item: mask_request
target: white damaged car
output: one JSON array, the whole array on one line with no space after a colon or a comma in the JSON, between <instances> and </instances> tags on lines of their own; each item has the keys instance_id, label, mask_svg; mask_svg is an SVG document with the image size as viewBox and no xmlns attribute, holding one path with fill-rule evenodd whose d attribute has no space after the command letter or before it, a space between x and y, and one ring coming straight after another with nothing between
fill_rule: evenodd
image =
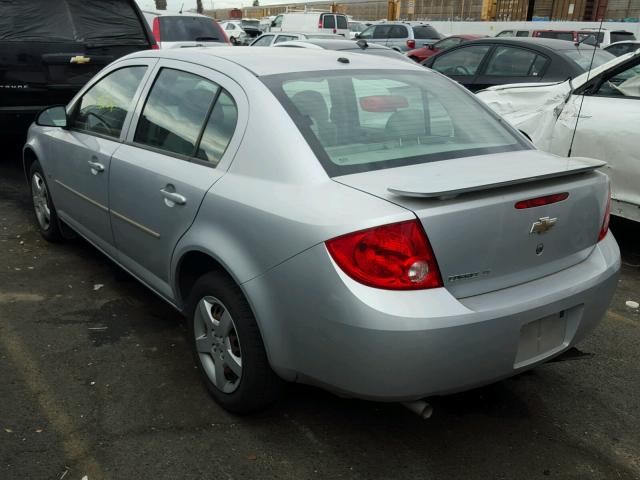
<instances>
[{"instance_id":1,"label":"white damaged car","mask_svg":"<svg viewBox=\"0 0 640 480\"><path fill-rule=\"evenodd\" d=\"M640 149L637 144L640 131L640 50L617 58L572 80L553 84L516 84L493 87L478 93L479 97L510 123L528 136L538 148L562 156L587 156L609 162L605 169L611 179L612 197L612 214L640 222Z\"/></svg>"}]
</instances>

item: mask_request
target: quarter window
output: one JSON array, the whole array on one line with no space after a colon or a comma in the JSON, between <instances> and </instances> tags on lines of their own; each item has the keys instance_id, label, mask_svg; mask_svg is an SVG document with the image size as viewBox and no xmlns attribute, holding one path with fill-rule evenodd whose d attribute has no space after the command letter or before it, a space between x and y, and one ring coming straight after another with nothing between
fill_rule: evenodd
<instances>
[{"instance_id":1,"label":"quarter window","mask_svg":"<svg viewBox=\"0 0 640 480\"><path fill-rule=\"evenodd\" d=\"M463 47L438 56L432 65L432 69L449 76L470 76L474 75L483 59L491 47L489 45Z\"/></svg>"},{"instance_id":2,"label":"quarter window","mask_svg":"<svg viewBox=\"0 0 640 480\"><path fill-rule=\"evenodd\" d=\"M489 76L512 77L516 77L539 76L547 62L547 58L529 50L518 48L499 46L501 47L497 47L487 66L485 75Z\"/></svg>"},{"instance_id":3,"label":"quarter window","mask_svg":"<svg viewBox=\"0 0 640 480\"><path fill-rule=\"evenodd\" d=\"M119 139L124 121L131 107L133 99L146 70L145 66L135 66L119 69L103 78L86 92L81 99L71 123L72 128L91 133L103 135Z\"/></svg>"},{"instance_id":4,"label":"quarter window","mask_svg":"<svg viewBox=\"0 0 640 480\"><path fill-rule=\"evenodd\" d=\"M235 102L228 92L223 90L220 94L212 111L206 126L196 155L199 159L209 162L214 166L218 164L222 157L232 137L236 127L238 115L237 107Z\"/></svg>"},{"instance_id":5,"label":"quarter window","mask_svg":"<svg viewBox=\"0 0 640 480\"><path fill-rule=\"evenodd\" d=\"M166 68L161 70L149 94L137 127L134 142L163 150L168 152L186 156L194 156L199 135L204 125L207 114L219 89L214 83L196 75L176 70Z\"/></svg>"}]
</instances>

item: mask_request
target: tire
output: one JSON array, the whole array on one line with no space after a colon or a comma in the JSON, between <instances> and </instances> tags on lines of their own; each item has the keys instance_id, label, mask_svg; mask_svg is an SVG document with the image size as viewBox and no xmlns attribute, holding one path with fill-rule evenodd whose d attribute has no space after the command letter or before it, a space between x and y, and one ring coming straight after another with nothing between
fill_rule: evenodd
<instances>
[{"instance_id":1,"label":"tire","mask_svg":"<svg viewBox=\"0 0 640 480\"><path fill-rule=\"evenodd\" d=\"M260 332L254 316L248 303L239 287L223 272L211 272L198 279L193 287L187 303L187 317L189 336L194 359L209 392L217 403L230 412L237 414L246 414L265 409L279 399L284 382L274 373L269 364Z\"/></svg>"},{"instance_id":2,"label":"tire","mask_svg":"<svg viewBox=\"0 0 640 480\"><path fill-rule=\"evenodd\" d=\"M57 243L64 240L64 236L61 230L60 222L52 199L45 175L38 161L37 160L32 163L29 174L32 203L37 226L40 233L45 240L53 243Z\"/></svg>"}]
</instances>

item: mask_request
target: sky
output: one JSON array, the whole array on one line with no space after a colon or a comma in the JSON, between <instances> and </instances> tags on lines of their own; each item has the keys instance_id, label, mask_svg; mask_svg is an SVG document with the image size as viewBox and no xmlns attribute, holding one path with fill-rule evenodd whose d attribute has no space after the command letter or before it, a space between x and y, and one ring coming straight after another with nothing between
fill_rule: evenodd
<instances>
[{"instance_id":1,"label":"sky","mask_svg":"<svg viewBox=\"0 0 640 480\"><path fill-rule=\"evenodd\" d=\"M211 9L213 4L213 8L232 8L236 7L240 8L252 5L253 0L203 0L203 5L205 9ZM187 10L196 7L196 0L167 0L168 11L176 11L180 10L181 5L184 4L184 9ZM155 4L154 0L136 0L142 9L155 9ZM266 5L270 4L283 3L283 0L260 0L260 5Z\"/></svg>"}]
</instances>

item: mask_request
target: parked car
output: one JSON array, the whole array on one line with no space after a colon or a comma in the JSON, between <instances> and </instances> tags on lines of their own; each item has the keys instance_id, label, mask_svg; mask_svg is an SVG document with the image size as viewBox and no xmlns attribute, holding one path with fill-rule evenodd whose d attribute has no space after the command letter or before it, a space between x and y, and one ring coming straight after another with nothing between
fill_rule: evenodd
<instances>
[{"instance_id":1,"label":"parked car","mask_svg":"<svg viewBox=\"0 0 640 480\"><path fill-rule=\"evenodd\" d=\"M188 13L168 13L164 11L143 11L144 16L151 28L157 44L161 48L208 47L229 45L230 43L224 31L218 23L210 17L203 15Z\"/></svg>"},{"instance_id":2,"label":"parked car","mask_svg":"<svg viewBox=\"0 0 640 480\"><path fill-rule=\"evenodd\" d=\"M318 385L344 395L373 400L411 402L430 396L472 388L523 372L566 351L586 336L601 320L616 288L620 264L618 245L608 230L608 177L597 170L604 162L586 159L565 160L538 150L479 100L448 79L408 62L381 62L375 56L309 49L265 48L257 56L254 49L212 48L146 52L124 57L101 72L66 106L44 110L30 130L23 157L38 227L45 240L59 240L72 228L185 315L194 358L210 393L226 410L242 413L265 407L277 397L282 379Z\"/></svg>"},{"instance_id":3,"label":"parked car","mask_svg":"<svg viewBox=\"0 0 640 480\"><path fill-rule=\"evenodd\" d=\"M231 44L234 45L243 45L246 43L250 43L255 37L250 38L249 40L248 35L242 27L240 21L229 21L225 22L221 22L220 25L225 32L228 37Z\"/></svg>"},{"instance_id":4,"label":"parked car","mask_svg":"<svg viewBox=\"0 0 640 480\"><path fill-rule=\"evenodd\" d=\"M340 39L344 40L343 36L335 34L323 33L312 33L290 32L283 32L279 33L266 33L255 39L249 46L272 46L281 43L295 40L316 39Z\"/></svg>"},{"instance_id":5,"label":"parked car","mask_svg":"<svg viewBox=\"0 0 640 480\"><path fill-rule=\"evenodd\" d=\"M534 30L528 29L507 29L499 32L495 37L531 37Z\"/></svg>"},{"instance_id":6,"label":"parked car","mask_svg":"<svg viewBox=\"0 0 640 480\"><path fill-rule=\"evenodd\" d=\"M374 22L368 22L354 21L348 20L349 34L349 38L354 40L356 34L360 33L365 30L365 29Z\"/></svg>"},{"instance_id":7,"label":"parked car","mask_svg":"<svg viewBox=\"0 0 640 480\"><path fill-rule=\"evenodd\" d=\"M620 56L640 49L640 41L620 41L607 46L603 49L616 56Z\"/></svg>"},{"instance_id":8,"label":"parked car","mask_svg":"<svg viewBox=\"0 0 640 480\"><path fill-rule=\"evenodd\" d=\"M405 52L409 50L415 49L418 44L423 44L435 43L443 37L432 26L419 22L384 22L370 26L361 33L357 34L355 38L365 40L370 43L377 43L399 51Z\"/></svg>"},{"instance_id":9,"label":"parked car","mask_svg":"<svg viewBox=\"0 0 640 480\"><path fill-rule=\"evenodd\" d=\"M481 35L454 35L445 38L434 43L428 43L418 48L408 51L405 55L409 58L417 62L421 62L434 55L440 52L458 45L467 41L483 38Z\"/></svg>"},{"instance_id":10,"label":"parked car","mask_svg":"<svg viewBox=\"0 0 640 480\"><path fill-rule=\"evenodd\" d=\"M308 10L305 11L293 12L284 13L275 17L270 26L270 32L285 32L290 31L310 33L329 33L338 34L349 39L349 30L347 17L342 14L335 14L331 12Z\"/></svg>"},{"instance_id":11,"label":"parked car","mask_svg":"<svg viewBox=\"0 0 640 480\"><path fill-rule=\"evenodd\" d=\"M553 85L501 86L479 93L480 97L517 128L526 133L539 148L561 156L574 156L587 155L607 162L606 171L611 180L611 213L640 223L640 153L637 142L640 113L640 52L635 51L620 57L572 80Z\"/></svg>"},{"instance_id":12,"label":"parked car","mask_svg":"<svg viewBox=\"0 0 640 480\"><path fill-rule=\"evenodd\" d=\"M273 46L278 47L303 48L332 50L336 51L367 54L371 55L405 61L411 61L399 52L384 46L376 44L369 44L364 40L359 40L355 42L351 40L341 39L309 39L307 40L297 40L278 43Z\"/></svg>"},{"instance_id":13,"label":"parked car","mask_svg":"<svg viewBox=\"0 0 640 480\"><path fill-rule=\"evenodd\" d=\"M552 82L559 82L571 77L577 77L591 67L596 67L614 58L612 54L593 46L582 44L577 45L560 40L533 38L497 38L493 37L470 41L447 50L424 61L423 65L442 73L457 81L474 92L496 85L511 83Z\"/></svg>"},{"instance_id":14,"label":"parked car","mask_svg":"<svg viewBox=\"0 0 640 480\"><path fill-rule=\"evenodd\" d=\"M635 40L635 35L631 32L622 30L612 31L605 29L593 30L595 29L582 29L578 30L533 30L533 37L556 39L574 42L580 42L603 47L622 40Z\"/></svg>"},{"instance_id":15,"label":"parked car","mask_svg":"<svg viewBox=\"0 0 640 480\"><path fill-rule=\"evenodd\" d=\"M151 32L134 0L109 0L110 8L104 8L104 2L100 0L69 1L31 0L27 2L3 2L0 18L0 135L24 134L38 112L48 105L67 103L89 79L105 66L120 57L132 52L155 47L155 42Z\"/></svg>"}]
</instances>

